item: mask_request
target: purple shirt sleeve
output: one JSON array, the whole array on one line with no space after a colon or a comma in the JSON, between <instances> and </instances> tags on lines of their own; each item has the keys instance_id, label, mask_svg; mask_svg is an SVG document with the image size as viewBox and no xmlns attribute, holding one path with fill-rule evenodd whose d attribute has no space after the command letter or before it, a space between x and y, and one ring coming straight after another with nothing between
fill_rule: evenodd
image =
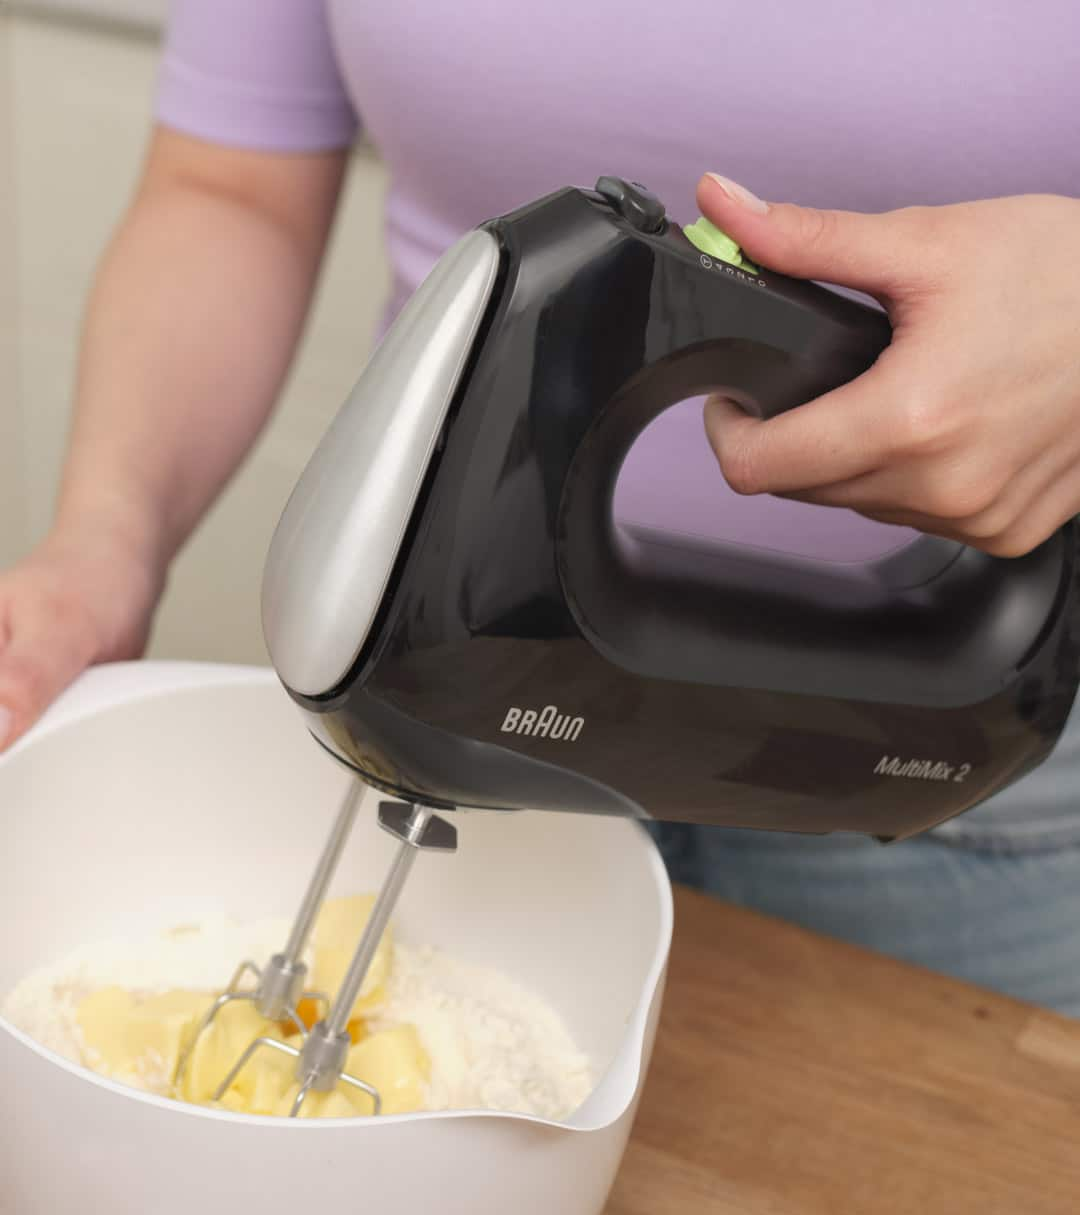
<instances>
[{"instance_id":1,"label":"purple shirt sleeve","mask_svg":"<svg viewBox=\"0 0 1080 1215\"><path fill-rule=\"evenodd\" d=\"M159 77L155 111L160 123L193 136L228 145L275 151L311 151L347 146L355 137L359 123L343 84L334 53L323 0L173 0Z\"/></svg>"}]
</instances>

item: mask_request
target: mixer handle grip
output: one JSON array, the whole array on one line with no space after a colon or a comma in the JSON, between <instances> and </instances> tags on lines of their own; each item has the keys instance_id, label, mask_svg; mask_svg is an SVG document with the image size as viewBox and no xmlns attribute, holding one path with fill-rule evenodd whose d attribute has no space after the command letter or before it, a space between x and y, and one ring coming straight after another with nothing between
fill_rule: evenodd
<instances>
[{"instance_id":1,"label":"mixer handle grip","mask_svg":"<svg viewBox=\"0 0 1080 1215\"><path fill-rule=\"evenodd\" d=\"M652 359L599 411L577 446L563 485L556 527L558 572L566 602L581 632L608 660L640 675L766 690L934 706L969 705L998 692L1004 672L1017 668L1051 616L1065 567L1060 534L1024 558L1006 561L934 536L921 536L900 550L863 564L832 563L617 524L612 511L617 474L635 439L653 418L676 401L708 392L718 392L765 419L815 398L864 372L888 343L890 331L885 315L807 283L798 289L808 307L789 310L791 328L771 344L763 320L759 339L726 336L689 342L666 357ZM722 333L736 328L728 315L716 327Z\"/></svg>"}]
</instances>

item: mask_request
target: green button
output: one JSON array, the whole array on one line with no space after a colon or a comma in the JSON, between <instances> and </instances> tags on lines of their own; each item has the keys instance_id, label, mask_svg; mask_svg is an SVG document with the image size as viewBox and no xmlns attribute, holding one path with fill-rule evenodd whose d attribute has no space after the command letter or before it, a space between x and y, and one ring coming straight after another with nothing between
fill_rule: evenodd
<instances>
[{"instance_id":1,"label":"green button","mask_svg":"<svg viewBox=\"0 0 1080 1215\"><path fill-rule=\"evenodd\" d=\"M735 241L705 217L699 217L694 223L683 228L684 235L703 253L753 274L759 273L759 269L745 257Z\"/></svg>"}]
</instances>

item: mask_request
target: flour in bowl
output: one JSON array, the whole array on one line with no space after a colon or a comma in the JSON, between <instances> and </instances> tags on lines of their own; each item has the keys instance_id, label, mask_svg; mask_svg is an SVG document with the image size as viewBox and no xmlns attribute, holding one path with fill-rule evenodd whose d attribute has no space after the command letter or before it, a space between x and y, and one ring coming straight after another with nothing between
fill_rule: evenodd
<instances>
[{"instance_id":1,"label":"flour in bowl","mask_svg":"<svg viewBox=\"0 0 1080 1215\"><path fill-rule=\"evenodd\" d=\"M464 962L437 948L394 942L388 978L378 1000L364 1011L365 1028L373 1035L403 1025L413 1026L431 1063L422 1107L429 1110L478 1109L524 1113L559 1121L572 1113L593 1089L594 1077L589 1060L576 1046L560 1016L546 1001L496 970ZM266 959L287 935L288 922L272 920L246 925L217 920L183 926L144 941L114 941L86 947L27 977L9 994L0 1011L9 1021L43 1045L77 1063L96 1067L79 1033L78 1007L87 995L116 985L145 996L177 989L209 993L218 990L241 958ZM128 1082L148 1091L168 1094L169 1078L151 1057Z\"/></svg>"},{"instance_id":2,"label":"flour in bowl","mask_svg":"<svg viewBox=\"0 0 1080 1215\"><path fill-rule=\"evenodd\" d=\"M437 949L395 945L395 957L385 999L375 1023L413 1023L433 1061L428 1107L432 1109L487 1109L525 1112L552 1119L562 1119L582 1103L594 1084L589 1060L577 1049L559 1015L548 1004L495 970L467 964Z\"/></svg>"}]
</instances>

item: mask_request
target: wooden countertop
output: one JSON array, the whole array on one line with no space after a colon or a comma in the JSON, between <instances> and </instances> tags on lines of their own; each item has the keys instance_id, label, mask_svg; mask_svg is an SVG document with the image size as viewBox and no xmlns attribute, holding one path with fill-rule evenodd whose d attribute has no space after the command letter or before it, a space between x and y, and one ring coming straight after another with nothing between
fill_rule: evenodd
<instances>
[{"instance_id":1,"label":"wooden countertop","mask_svg":"<svg viewBox=\"0 0 1080 1215\"><path fill-rule=\"evenodd\" d=\"M676 891L676 925L665 1006L649 1077L628 1152L605 1215L1057 1215L1080 1213L1080 1023L681 889Z\"/></svg>"}]
</instances>

